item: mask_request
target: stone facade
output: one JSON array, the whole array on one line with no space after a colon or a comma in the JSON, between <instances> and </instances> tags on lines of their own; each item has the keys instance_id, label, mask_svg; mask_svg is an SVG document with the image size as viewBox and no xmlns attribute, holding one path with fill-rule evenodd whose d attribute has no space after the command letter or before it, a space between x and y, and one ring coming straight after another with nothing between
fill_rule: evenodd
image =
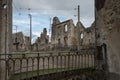
<instances>
[{"instance_id":1,"label":"stone facade","mask_svg":"<svg viewBox=\"0 0 120 80\"><path fill-rule=\"evenodd\" d=\"M29 37L25 36L24 35L22 32L18 32L13 34L12 35L12 39L13 47L13 51L12 49L13 53L15 51L19 52L17 51L28 51L30 48L30 44L29 40L30 42Z\"/></svg>"},{"instance_id":2,"label":"stone facade","mask_svg":"<svg viewBox=\"0 0 120 80\"><path fill-rule=\"evenodd\" d=\"M95 0L96 4L96 33L97 33L96 35L98 51L99 53L97 54L98 58L97 58L99 63L102 63L99 67L101 66L102 68L111 74L108 80L120 80L120 60L119 62L120 58L120 34L119 36L120 32L120 0ZM100 57L101 56L103 57Z\"/></svg>"},{"instance_id":3,"label":"stone facade","mask_svg":"<svg viewBox=\"0 0 120 80\"><path fill-rule=\"evenodd\" d=\"M69 20L62 22L61 23L57 17L54 17L53 20L52 29L51 40L51 44L53 47L53 49L60 49L64 47L69 47L76 46L77 42L76 44L77 40L76 42L76 36L74 36L75 34L75 30L74 32L75 28L75 27L72 20Z\"/></svg>"},{"instance_id":4,"label":"stone facade","mask_svg":"<svg viewBox=\"0 0 120 80\"><path fill-rule=\"evenodd\" d=\"M44 28L42 34L41 32L40 38L39 36L33 45L33 51L43 51L44 49L44 51L48 49L49 39L49 35L48 37L46 28Z\"/></svg>"},{"instance_id":5,"label":"stone facade","mask_svg":"<svg viewBox=\"0 0 120 80\"><path fill-rule=\"evenodd\" d=\"M71 19L63 22L59 22L61 21L57 18L59 17L54 17L53 20L52 29L51 40L52 50L75 50L86 49L93 48L93 46L88 46L90 45L94 45L95 41L94 26L86 29L79 20L77 24L76 27Z\"/></svg>"},{"instance_id":6,"label":"stone facade","mask_svg":"<svg viewBox=\"0 0 120 80\"><path fill-rule=\"evenodd\" d=\"M83 36L82 35L80 36L82 38L80 47L81 46L81 49L92 49L95 48L95 23L92 24L91 27L89 27L87 28L82 32ZM83 38L82 37L83 37Z\"/></svg>"}]
</instances>

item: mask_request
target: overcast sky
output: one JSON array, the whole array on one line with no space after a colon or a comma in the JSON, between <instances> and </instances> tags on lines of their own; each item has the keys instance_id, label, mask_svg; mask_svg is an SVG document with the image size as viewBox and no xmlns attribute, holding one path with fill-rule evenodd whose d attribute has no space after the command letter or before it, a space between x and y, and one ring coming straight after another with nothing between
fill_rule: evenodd
<instances>
[{"instance_id":1,"label":"overcast sky","mask_svg":"<svg viewBox=\"0 0 120 80\"><path fill-rule=\"evenodd\" d=\"M80 5L80 17L81 21L85 27L88 27L93 23L94 19L94 0L13 0L13 25L17 25L18 27L17 31L22 31L26 34L29 34L29 19L28 14L32 14L32 23L33 33L34 35L38 35L39 36L41 32L44 29L42 28L47 28L48 32L49 35L50 22L50 18L53 18L54 16L58 16L61 22L69 19L73 19L73 20L76 26L77 19L78 18L73 15L77 15L77 10L74 9L77 8L78 5ZM15 26L13 26L13 30L15 33ZM28 10L29 9L31 10Z\"/></svg>"}]
</instances>

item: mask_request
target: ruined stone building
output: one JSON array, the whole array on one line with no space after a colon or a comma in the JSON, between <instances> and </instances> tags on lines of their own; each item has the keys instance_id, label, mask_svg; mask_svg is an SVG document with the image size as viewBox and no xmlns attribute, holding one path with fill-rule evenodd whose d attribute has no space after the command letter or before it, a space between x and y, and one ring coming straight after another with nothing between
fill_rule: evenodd
<instances>
[{"instance_id":1,"label":"ruined stone building","mask_svg":"<svg viewBox=\"0 0 120 80\"><path fill-rule=\"evenodd\" d=\"M13 47L12 45L13 49L12 51L28 51L30 48L30 44L29 40L30 42L29 37L25 36L24 35L22 32L16 32L18 33L13 33L12 35L12 39Z\"/></svg>"},{"instance_id":2,"label":"ruined stone building","mask_svg":"<svg viewBox=\"0 0 120 80\"><path fill-rule=\"evenodd\" d=\"M72 19L64 21L65 22L59 22L61 21L57 18L59 17L54 17L53 20L52 28L51 33L51 40L49 43L49 35L48 37L46 28L44 28L42 34L41 32L40 38L39 36L33 45L33 51L54 50L65 50L63 51L68 50L74 50L87 49L91 49L95 48L95 27L94 23L90 26L92 27L87 28L86 29L80 21L77 22L76 27L74 24Z\"/></svg>"},{"instance_id":3,"label":"ruined stone building","mask_svg":"<svg viewBox=\"0 0 120 80\"><path fill-rule=\"evenodd\" d=\"M37 51L46 50L48 49L49 39L49 35L48 37L46 28L44 28L42 33L40 34L40 38L39 36L33 45L33 51Z\"/></svg>"},{"instance_id":4,"label":"ruined stone building","mask_svg":"<svg viewBox=\"0 0 120 80\"><path fill-rule=\"evenodd\" d=\"M38 36L38 38L34 44L33 47L34 52L36 50L40 51L41 50L56 50L60 51L63 50L61 51L70 50L76 50L87 49L91 49L95 48L95 24L93 23L89 28L85 28L81 22L80 19L80 15L79 4L78 6L78 21L76 25L75 26L72 19L71 19L61 22L60 21L58 18L59 17L54 17L52 23L51 32L50 43L49 41L49 37L47 35L47 31L44 27L43 32L43 34L42 32L39 38Z\"/></svg>"},{"instance_id":5,"label":"ruined stone building","mask_svg":"<svg viewBox=\"0 0 120 80\"><path fill-rule=\"evenodd\" d=\"M51 41L52 48L53 50L55 49L64 50L62 49L69 50L74 50L87 49L95 47L93 46L88 46L90 45L94 45L95 41L95 39L94 26L89 28L85 28L80 21L78 21L76 27L74 24L72 20L72 19L62 22L59 22L61 21L57 18L59 17L54 17L53 20L52 28Z\"/></svg>"},{"instance_id":6,"label":"ruined stone building","mask_svg":"<svg viewBox=\"0 0 120 80\"><path fill-rule=\"evenodd\" d=\"M81 45L81 49L91 49L95 48L95 24L94 22L91 26L85 29L84 30L81 34L80 36L82 39L80 43L81 43L80 47Z\"/></svg>"},{"instance_id":7,"label":"ruined stone building","mask_svg":"<svg viewBox=\"0 0 120 80\"><path fill-rule=\"evenodd\" d=\"M52 29L51 40L51 44L54 50L55 49L59 49L64 48L64 49L68 47L69 46L73 47L74 46L76 45L76 36L74 36L75 34L74 29L75 31L75 27L72 20L69 20L62 22L61 23L57 17L54 17L53 20Z\"/></svg>"}]
</instances>

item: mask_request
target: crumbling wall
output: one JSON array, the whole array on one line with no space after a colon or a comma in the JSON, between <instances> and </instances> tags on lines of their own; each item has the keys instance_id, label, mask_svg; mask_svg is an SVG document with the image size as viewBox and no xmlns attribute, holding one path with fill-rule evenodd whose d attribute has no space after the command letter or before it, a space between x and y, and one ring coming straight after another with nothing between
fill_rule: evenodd
<instances>
[{"instance_id":1,"label":"crumbling wall","mask_svg":"<svg viewBox=\"0 0 120 80\"><path fill-rule=\"evenodd\" d=\"M87 34L88 31L87 30L79 20L76 25L76 27L74 24L72 20L68 20L63 22L59 22L61 21L56 17L53 18L52 30L51 43L53 46L53 48L58 48L60 50L62 48L67 49L64 47L68 47L69 50L78 50L83 49L83 48L83 46L86 46L84 49L87 49L92 46L88 46L91 45L95 43L94 26L92 25L94 27L90 27L90 34L92 35ZM81 34L83 34L84 38L81 38ZM88 41L89 39L90 37L90 42Z\"/></svg>"},{"instance_id":2,"label":"crumbling wall","mask_svg":"<svg viewBox=\"0 0 120 80\"><path fill-rule=\"evenodd\" d=\"M13 53L15 51L25 51L30 50L30 44L29 37L23 36L25 35L21 32L16 32L18 33L13 33L12 36L12 46L13 50L12 48Z\"/></svg>"},{"instance_id":3,"label":"crumbling wall","mask_svg":"<svg viewBox=\"0 0 120 80\"><path fill-rule=\"evenodd\" d=\"M79 20L76 25L76 30L75 30L77 42L77 48L78 50L82 49L82 47L83 45L82 46L83 41L83 37L82 38L81 35L83 36L84 35L85 28L81 22Z\"/></svg>"},{"instance_id":4,"label":"crumbling wall","mask_svg":"<svg viewBox=\"0 0 120 80\"><path fill-rule=\"evenodd\" d=\"M102 46L100 45L104 44L106 45L107 61L109 72L116 74L119 74L120 77L120 60L119 62L120 58L120 34L119 36L120 32L120 0L95 0L96 2L96 28L97 32L96 30L97 34L96 36L97 42L97 46ZM119 80L120 78L118 79L116 80Z\"/></svg>"},{"instance_id":5,"label":"crumbling wall","mask_svg":"<svg viewBox=\"0 0 120 80\"><path fill-rule=\"evenodd\" d=\"M44 28L42 34L41 32L40 37L37 38L37 39L33 45L33 51L39 51L44 50L48 50L49 38L48 34L47 36L47 32L46 28Z\"/></svg>"},{"instance_id":6,"label":"crumbling wall","mask_svg":"<svg viewBox=\"0 0 120 80\"><path fill-rule=\"evenodd\" d=\"M83 36L80 36L82 39L81 44L81 49L94 49L95 47L95 23L93 23L90 27L86 28L83 32ZM84 38L82 38L82 37L83 37Z\"/></svg>"},{"instance_id":7,"label":"crumbling wall","mask_svg":"<svg viewBox=\"0 0 120 80\"><path fill-rule=\"evenodd\" d=\"M75 31L75 27L72 20L68 20L63 22L60 22L58 18L56 17L53 18L52 30L51 43L53 46L53 48L59 48L59 49L63 47L70 47L74 45L76 45L77 41L76 40Z\"/></svg>"}]
</instances>

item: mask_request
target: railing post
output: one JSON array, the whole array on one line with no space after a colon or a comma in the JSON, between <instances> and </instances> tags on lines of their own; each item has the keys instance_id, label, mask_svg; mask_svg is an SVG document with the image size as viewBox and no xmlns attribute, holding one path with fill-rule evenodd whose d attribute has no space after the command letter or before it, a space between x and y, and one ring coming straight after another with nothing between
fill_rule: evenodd
<instances>
[{"instance_id":1,"label":"railing post","mask_svg":"<svg viewBox=\"0 0 120 80\"><path fill-rule=\"evenodd\" d=\"M59 55L56 56L57 66L56 64L57 73L59 71L58 66L58 61Z\"/></svg>"},{"instance_id":2,"label":"railing post","mask_svg":"<svg viewBox=\"0 0 120 80\"><path fill-rule=\"evenodd\" d=\"M64 55L64 70L66 70L66 55Z\"/></svg>"},{"instance_id":3,"label":"railing post","mask_svg":"<svg viewBox=\"0 0 120 80\"><path fill-rule=\"evenodd\" d=\"M71 66L72 70L74 67L74 63L73 65L74 61L74 57L72 53L71 58L71 63L72 61Z\"/></svg>"},{"instance_id":4,"label":"railing post","mask_svg":"<svg viewBox=\"0 0 120 80\"><path fill-rule=\"evenodd\" d=\"M28 79L28 67L29 69L28 64L28 58L26 58L27 65L26 66L26 76Z\"/></svg>"},{"instance_id":5,"label":"railing post","mask_svg":"<svg viewBox=\"0 0 120 80\"><path fill-rule=\"evenodd\" d=\"M77 67L77 56L75 52L75 70Z\"/></svg>"},{"instance_id":6,"label":"railing post","mask_svg":"<svg viewBox=\"0 0 120 80\"><path fill-rule=\"evenodd\" d=\"M84 58L84 63L85 67L83 68L86 68L86 59L87 55L85 51Z\"/></svg>"},{"instance_id":7,"label":"railing post","mask_svg":"<svg viewBox=\"0 0 120 80\"><path fill-rule=\"evenodd\" d=\"M70 67L70 52L68 52L68 71Z\"/></svg>"},{"instance_id":8,"label":"railing post","mask_svg":"<svg viewBox=\"0 0 120 80\"><path fill-rule=\"evenodd\" d=\"M8 77L12 76L10 75L12 74L14 74L10 72L10 68L11 64L10 66L9 63L10 59L12 62L11 58L12 59L10 55L8 55L8 61L7 59L8 67L7 65L8 69L7 67L8 71Z\"/></svg>"},{"instance_id":9,"label":"railing post","mask_svg":"<svg viewBox=\"0 0 120 80\"><path fill-rule=\"evenodd\" d=\"M61 68L60 66L61 70L62 72L63 65L62 64L63 60L62 62L63 58L62 60L62 55L60 55L60 61L61 59L60 64Z\"/></svg>"},{"instance_id":10,"label":"railing post","mask_svg":"<svg viewBox=\"0 0 120 80\"><path fill-rule=\"evenodd\" d=\"M37 80L39 80L39 53L37 53Z\"/></svg>"},{"instance_id":11,"label":"railing post","mask_svg":"<svg viewBox=\"0 0 120 80\"><path fill-rule=\"evenodd\" d=\"M41 58L43 59L43 73L44 75L45 66L45 62L44 64L45 60L45 57Z\"/></svg>"},{"instance_id":12,"label":"railing post","mask_svg":"<svg viewBox=\"0 0 120 80\"><path fill-rule=\"evenodd\" d=\"M32 58L32 80L33 80L33 76L34 64L34 58Z\"/></svg>"},{"instance_id":13,"label":"railing post","mask_svg":"<svg viewBox=\"0 0 120 80\"><path fill-rule=\"evenodd\" d=\"M89 57L91 55L88 51L87 55L88 53L88 68L90 67L89 64L89 60L90 62Z\"/></svg>"},{"instance_id":14,"label":"railing post","mask_svg":"<svg viewBox=\"0 0 120 80\"><path fill-rule=\"evenodd\" d=\"M82 53L81 56L81 68L85 67L84 66L83 60L84 58L82 57L84 57Z\"/></svg>"},{"instance_id":15,"label":"railing post","mask_svg":"<svg viewBox=\"0 0 120 80\"><path fill-rule=\"evenodd\" d=\"M80 57L80 53L78 52L77 56L78 54L78 67L79 69L81 65L80 64L81 59L80 61L81 58Z\"/></svg>"},{"instance_id":16,"label":"railing post","mask_svg":"<svg viewBox=\"0 0 120 80\"><path fill-rule=\"evenodd\" d=\"M48 75L49 73L49 59L50 57L49 56L47 57L48 61Z\"/></svg>"},{"instance_id":17,"label":"railing post","mask_svg":"<svg viewBox=\"0 0 120 80\"><path fill-rule=\"evenodd\" d=\"M54 56L52 56L52 68L54 71Z\"/></svg>"},{"instance_id":18,"label":"railing post","mask_svg":"<svg viewBox=\"0 0 120 80\"><path fill-rule=\"evenodd\" d=\"M13 74L11 75L14 75L15 71L15 60L13 60Z\"/></svg>"},{"instance_id":19,"label":"railing post","mask_svg":"<svg viewBox=\"0 0 120 80\"><path fill-rule=\"evenodd\" d=\"M20 73L22 72L22 59L20 59ZM21 79L21 75L20 75L20 79Z\"/></svg>"}]
</instances>

